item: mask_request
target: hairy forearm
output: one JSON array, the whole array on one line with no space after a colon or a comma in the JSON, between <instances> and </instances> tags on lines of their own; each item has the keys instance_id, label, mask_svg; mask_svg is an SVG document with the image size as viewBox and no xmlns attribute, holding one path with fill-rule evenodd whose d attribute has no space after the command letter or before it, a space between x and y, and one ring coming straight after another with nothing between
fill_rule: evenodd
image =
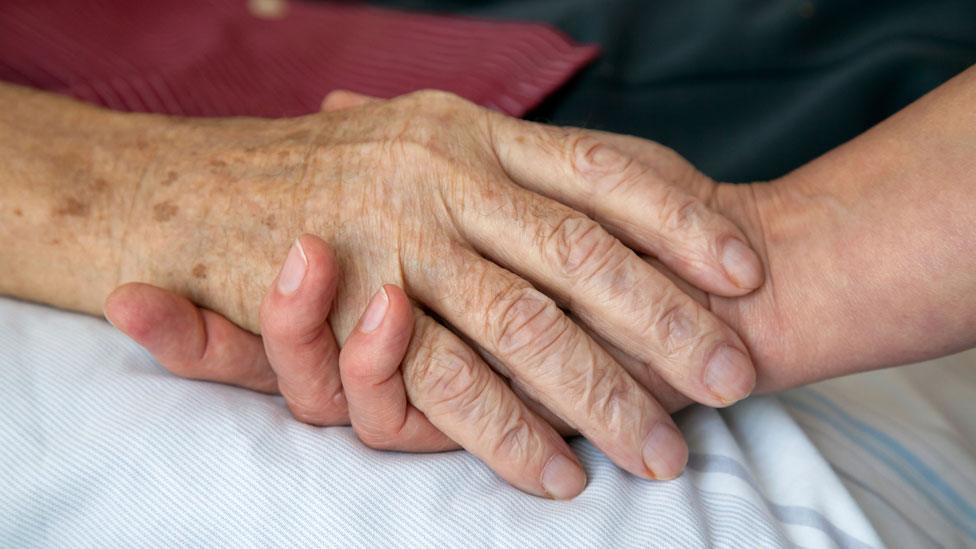
<instances>
[{"instance_id":1,"label":"hairy forearm","mask_svg":"<svg viewBox=\"0 0 976 549\"><path fill-rule=\"evenodd\" d=\"M752 216L764 242L769 273L764 290L738 303L716 298L714 305L739 319L745 333L757 325L752 343L760 370L759 390L775 390L859 371L917 361L954 352L976 344L976 111L976 69L969 70L877 127L832 152L771 184L755 186Z\"/></svg>"}]
</instances>

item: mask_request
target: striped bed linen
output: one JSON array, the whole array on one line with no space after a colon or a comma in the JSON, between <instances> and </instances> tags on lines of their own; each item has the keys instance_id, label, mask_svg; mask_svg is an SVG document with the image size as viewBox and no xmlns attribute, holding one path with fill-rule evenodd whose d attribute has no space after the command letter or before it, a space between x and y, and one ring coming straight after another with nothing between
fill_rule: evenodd
<instances>
[{"instance_id":1,"label":"striped bed linen","mask_svg":"<svg viewBox=\"0 0 976 549\"><path fill-rule=\"evenodd\" d=\"M349 428L315 428L293 421L280 399L220 385L176 379L152 361L151 357L102 320L8 299L0 301L0 479L0 547L129 546L521 547L526 546L663 547L964 547L976 545L976 447L976 351L925 364L835 380L779 395L751 398L723 411L694 406L677 416L692 448L688 470L674 481L650 482L625 474L585 440L573 440L591 479L584 493L572 502L554 502L526 495L506 485L478 460L462 452L422 455L375 452L360 445Z\"/></svg>"}]
</instances>

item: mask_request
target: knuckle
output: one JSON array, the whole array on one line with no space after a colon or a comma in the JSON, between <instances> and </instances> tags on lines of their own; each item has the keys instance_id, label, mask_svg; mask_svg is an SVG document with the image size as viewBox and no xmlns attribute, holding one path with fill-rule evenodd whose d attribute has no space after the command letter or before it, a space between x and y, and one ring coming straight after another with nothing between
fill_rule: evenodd
<instances>
[{"instance_id":1,"label":"knuckle","mask_svg":"<svg viewBox=\"0 0 976 549\"><path fill-rule=\"evenodd\" d=\"M569 156L575 170L582 175L604 174L622 171L631 161L627 157L588 132L580 130L570 130L566 140Z\"/></svg>"},{"instance_id":2,"label":"knuckle","mask_svg":"<svg viewBox=\"0 0 976 549\"><path fill-rule=\"evenodd\" d=\"M427 121L426 117L417 115L404 122L396 134L390 136L389 141L382 146L382 150L375 156L382 169L382 173L395 174L404 173L405 166L414 169L420 166L427 166L440 160L436 153L438 144L442 137L440 130L435 123Z\"/></svg>"},{"instance_id":3,"label":"knuckle","mask_svg":"<svg viewBox=\"0 0 976 549\"><path fill-rule=\"evenodd\" d=\"M606 371L586 365L578 366L566 372L561 380L560 387L561 392L571 398L581 410L586 411L593 408L592 404L596 395L596 391L600 386L602 381L606 375Z\"/></svg>"},{"instance_id":4,"label":"knuckle","mask_svg":"<svg viewBox=\"0 0 976 549\"><path fill-rule=\"evenodd\" d=\"M628 382L628 377L617 372L608 364L600 365L593 363L577 371L567 378L562 388L564 393L570 396L577 404L578 410L582 417L592 418L610 435L624 428L629 418L634 417L634 409L631 405L632 401L633 388Z\"/></svg>"},{"instance_id":5,"label":"knuckle","mask_svg":"<svg viewBox=\"0 0 976 549\"><path fill-rule=\"evenodd\" d=\"M435 344L416 356L417 366L414 370L412 377L422 383L423 390L419 396L419 402L428 416L476 417L478 407L489 381L485 372L478 368L471 352L456 345Z\"/></svg>"},{"instance_id":6,"label":"knuckle","mask_svg":"<svg viewBox=\"0 0 976 549\"><path fill-rule=\"evenodd\" d=\"M475 110L475 105L469 101L453 93L441 90L425 89L407 95L394 101L406 110L401 114L420 126L440 130L451 126L450 122L456 122L456 117L460 115L468 115Z\"/></svg>"},{"instance_id":7,"label":"knuckle","mask_svg":"<svg viewBox=\"0 0 976 549\"><path fill-rule=\"evenodd\" d=\"M520 410L516 410L508 414L508 419L499 430L497 437L493 441L491 447L492 455L519 462L524 461L526 457L532 453L535 439L531 424Z\"/></svg>"},{"instance_id":8,"label":"knuckle","mask_svg":"<svg viewBox=\"0 0 976 549\"><path fill-rule=\"evenodd\" d=\"M626 423L635 417L634 411L630 407L632 388L628 386L619 375L616 380L611 383L603 385L593 400L591 408L599 419L607 434L615 435L624 428Z\"/></svg>"},{"instance_id":9,"label":"knuckle","mask_svg":"<svg viewBox=\"0 0 976 549\"><path fill-rule=\"evenodd\" d=\"M614 192L628 187L640 181L648 173L648 169L629 155L623 153L587 132L575 130L568 139L571 163L575 173L594 184L593 191L601 194Z\"/></svg>"},{"instance_id":10,"label":"knuckle","mask_svg":"<svg viewBox=\"0 0 976 549\"><path fill-rule=\"evenodd\" d=\"M668 189L659 208L660 223L662 227L675 232L687 232L701 226L708 213L706 206L696 198L674 189Z\"/></svg>"},{"instance_id":11,"label":"knuckle","mask_svg":"<svg viewBox=\"0 0 976 549\"><path fill-rule=\"evenodd\" d=\"M488 307L487 315L490 326L488 331L492 336L493 343L500 355L522 362L535 360L538 354L552 347L569 329L568 321L555 303L548 297L529 286L519 284L510 287L501 293Z\"/></svg>"},{"instance_id":12,"label":"knuckle","mask_svg":"<svg viewBox=\"0 0 976 549\"><path fill-rule=\"evenodd\" d=\"M696 305L689 300L682 300L663 309L653 323L654 336L660 343L661 352L668 356L673 356L683 354L701 337L698 328L700 319L699 311Z\"/></svg>"},{"instance_id":13,"label":"knuckle","mask_svg":"<svg viewBox=\"0 0 976 549\"><path fill-rule=\"evenodd\" d=\"M574 278L591 276L606 269L612 263L619 262L625 256L624 251L613 236L608 233L596 222L584 216L570 215L559 221L554 230L544 238L543 247L554 265L564 276Z\"/></svg>"},{"instance_id":14,"label":"knuckle","mask_svg":"<svg viewBox=\"0 0 976 549\"><path fill-rule=\"evenodd\" d=\"M599 288L606 303L610 304L622 313L639 315L641 308L645 307L648 300L647 295L652 292L641 291L645 278L633 262L628 260L627 254L621 254L620 260L606 263L605 268L594 273L591 278L597 279Z\"/></svg>"},{"instance_id":15,"label":"knuckle","mask_svg":"<svg viewBox=\"0 0 976 549\"><path fill-rule=\"evenodd\" d=\"M428 103L467 104L468 101L454 93L442 90L434 89L423 89L412 93L407 96L421 102Z\"/></svg>"}]
</instances>

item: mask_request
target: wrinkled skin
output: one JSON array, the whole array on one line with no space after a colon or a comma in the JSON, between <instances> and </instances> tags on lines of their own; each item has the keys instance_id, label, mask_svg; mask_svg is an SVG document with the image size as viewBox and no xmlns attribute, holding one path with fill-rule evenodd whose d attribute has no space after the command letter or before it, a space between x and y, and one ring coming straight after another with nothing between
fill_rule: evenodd
<instances>
[{"instance_id":1,"label":"wrinkled skin","mask_svg":"<svg viewBox=\"0 0 976 549\"><path fill-rule=\"evenodd\" d=\"M539 126L504 118L443 93L425 92L396 100L286 121L231 120L176 122L158 127L155 138L165 143L134 190L126 237L120 281L136 280L173 290L255 332L261 329L256 305L280 263L285 242L302 232L317 235L332 245L342 272L329 321L339 341L344 341L370 297L383 283L401 286L417 305L416 330L402 367L411 402L451 438L493 464L502 476L535 493L517 470L540 471L554 454L572 455L554 429L532 412L481 359L510 379L514 390L535 400L605 450L621 467L643 476L666 478L680 473L687 452L666 411L646 390L672 385L692 399L721 406L748 395L756 381L746 346L732 330L621 242L653 255L701 288L729 296L744 295L763 282L762 268L740 229L706 207L715 185L665 148L652 150L653 165L621 151L629 143L596 133ZM342 415L337 374L311 380ZM721 354L719 378L705 367ZM569 206L586 210L597 222ZM314 332L307 343L320 345Z\"/></svg>"},{"instance_id":2,"label":"wrinkled skin","mask_svg":"<svg viewBox=\"0 0 976 549\"><path fill-rule=\"evenodd\" d=\"M524 436L527 414L502 391L486 391L484 371L461 368L481 364L449 334L434 338L462 356L452 377L424 376L431 363L406 362L398 375L414 313L407 294L390 284L375 293L367 313L384 294L387 313L381 327L370 332L361 325L346 338L339 362L349 408L335 388L337 346L327 322L340 268L327 243L307 233L290 249L280 275L271 279L296 224L326 228L331 217L306 218L301 213L313 189L341 188L344 174L326 170L308 186L304 161L331 142L330 128L340 121L361 129L394 122L405 113L427 122L444 95L424 94L387 108L269 123L251 120L193 121L109 113L50 96L0 84L0 180L0 262L7 276L0 278L0 293L96 314L116 284L136 277L158 285L124 284L105 301L106 316L176 374L283 394L296 418L319 426L350 421L363 440L374 447L414 451L442 449L456 441L480 456L508 480L528 492L563 498L579 493L585 478L566 448L552 445L543 469L538 436ZM709 295L674 280L742 334L759 370L758 391L773 391L854 372L939 356L974 345L973 228L972 186L974 71L969 70L858 138L770 184L715 185L669 150L641 139L515 124L521 132L492 132L495 156L515 181L587 213L634 249L653 254ZM762 258L767 281L747 296L716 279L715 252L728 237L714 211L737 223ZM670 411L689 402L662 377L676 372L646 358L648 349L663 342L648 338L645 348L605 342L604 347ZM579 314L580 326L614 316L586 316L586 284L563 303ZM415 404L446 403L431 419L451 435L447 439L403 395L408 389ZM521 397L524 374L485 352L481 355L499 370L516 374L512 387ZM611 145L617 159L594 171L586 160L603 156L600 145ZM586 387L560 387L559 396L574 400L587 394ZM254 328L260 315L261 338L236 326L218 313ZM470 419L463 412L475 401L489 417ZM382 263L388 256L361 249L362 257ZM299 289L295 286L291 264L305 273ZM708 202L711 212L687 200L688 193ZM201 309L180 294L192 295L215 310ZM372 272L366 262L353 274L358 280ZM435 309L407 287L419 308ZM458 387L460 397L445 399L444 387ZM262 288L269 287L259 316L255 312ZM620 394L610 390L599 403L613 402ZM444 279L445 288L464 286L459 279ZM591 370L591 377L606 382L605 370ZM681 447L677 444L651 444L651 450ZM318 204L322 211L355 205ZM420 314L428 332L439 325ZM362 168L375 177L382 173L369 163ZM553 425L559 418L536 406ZM478 113L451 99L460 112ZM533 162L517 166L517 152ZM179 190L162 193L183 177ZM310 126L324 139L310 139ZM546 291L559 298L559 285ZM437 135L455 135L449 126ZM234 156L233 166L219 157Z\"/></svg>"}]
</instances>

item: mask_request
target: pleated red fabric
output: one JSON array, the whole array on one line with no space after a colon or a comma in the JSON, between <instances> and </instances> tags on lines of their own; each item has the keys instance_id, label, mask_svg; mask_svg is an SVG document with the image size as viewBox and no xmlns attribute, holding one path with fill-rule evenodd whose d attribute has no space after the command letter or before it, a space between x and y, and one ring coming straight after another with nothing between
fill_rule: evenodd
<instances>
[{"instance_id":1,"label":"pleated red fabric","mask_svg":"<svg viewBox=\"0 0 976 549\"><path fill-rule=\"evenodd\" d=\"M518 116L532 108L598 54L595 47L578 45L549 26L399 12L356 4L289 1L280 19L257 16L246 0L174 0L162 2L123 0L10 0L0 3L0 79L65 94L114 109L198 116L246 115L268 117L292 116L317 111L323 97L333 89L346 89L385 98L425 88L448 90L487 107Z\"/></svg>"}]
</instances>

